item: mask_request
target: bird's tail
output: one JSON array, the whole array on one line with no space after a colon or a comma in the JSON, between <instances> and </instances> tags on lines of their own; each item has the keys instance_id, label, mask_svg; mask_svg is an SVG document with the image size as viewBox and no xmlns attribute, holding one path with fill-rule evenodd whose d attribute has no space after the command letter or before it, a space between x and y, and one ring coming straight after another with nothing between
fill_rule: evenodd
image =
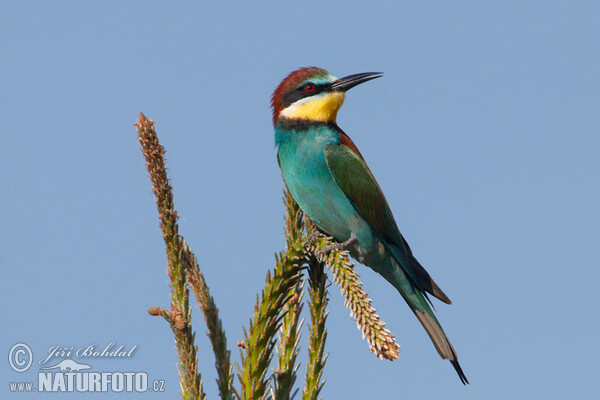
<instances>
[{"instance_id":1,"label":"bird's tail","mask_svg":"<svg viewBox=\"0 0 600 400\"><path fill-rule=\"evenodd\" d=\"M421 305L424 310L423 312L412 306L410 301L407 300L413 311L426 331L442 359L449 360L456 371L463 384L467 384L469 383L459 363L455 350L447 337L440 324L423 295L415 289L415 295L419 298Z\"/></svg>"},{"instance_id":2,"label":"bird's tail","mask_svg":"<svg viewBox=\"0 0 600 400\"><path fill-rule=\"evenodd\" d=\"M413 284L404 273L399 265L392 258L392 264L396 269L389 275L381 274L399 291L426 331L442 359L449 360L456 371L462 383L467 384L469 383L460 365L455 351L453 347L432 310L424 293Z\"/></svg>"}]
</instances>

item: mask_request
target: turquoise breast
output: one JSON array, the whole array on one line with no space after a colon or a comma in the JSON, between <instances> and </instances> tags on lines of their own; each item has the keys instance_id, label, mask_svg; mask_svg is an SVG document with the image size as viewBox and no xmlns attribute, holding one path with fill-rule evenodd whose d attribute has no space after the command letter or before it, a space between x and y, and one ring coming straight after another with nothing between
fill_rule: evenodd
<instances>
[{"instance_id":1,"label":"turquoise breast","mask_svg":"<svg viewBox=\"0 0 600 400\"><path fill-rule=\"evenodd\" d=\"M358 214L334 180L327 166L324 156L324 149L328 144L339 143L339 134L335 128L325 124L312 124L308 126L296 127L278 123L275 132L276 145L278 146L278 159L286 185L301 208L319 228L339 241L346 241L350 236L352 227L358 223L362 225L364 221Z\"/></svg>"}]
</instances>

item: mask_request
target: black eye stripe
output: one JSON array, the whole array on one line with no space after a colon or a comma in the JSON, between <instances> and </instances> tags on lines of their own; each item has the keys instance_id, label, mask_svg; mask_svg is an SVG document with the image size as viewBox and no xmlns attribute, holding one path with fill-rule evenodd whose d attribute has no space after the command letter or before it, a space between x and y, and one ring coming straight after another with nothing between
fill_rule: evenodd
<instances>
[{"instance_id":1,"label":"black eye stripe","mask_svg":"<svg viewBox=\"0 0 600 400\"><path fill-rule=\"evenodd\" d=\"M284 93L281 99L281 108L284 109L300 99L316 95L326 90L331 84L315 84L311 82L306 82L296 88ZM306 86L312 84L314 88L312 91L305 90Z\"/></svg>"}]
</instances>

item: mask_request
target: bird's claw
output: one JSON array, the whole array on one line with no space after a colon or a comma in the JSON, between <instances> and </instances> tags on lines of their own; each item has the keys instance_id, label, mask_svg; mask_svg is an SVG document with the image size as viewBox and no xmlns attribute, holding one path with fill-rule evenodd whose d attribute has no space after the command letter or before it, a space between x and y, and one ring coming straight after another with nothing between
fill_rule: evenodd
<instances>
[{"instance_id":1,"label":"bird's claw","mask_svg":"<svg viewBox=\"0 0 600 400\"><path fill-rule=\"evenodd\" d=\"M324 247L316 254L318 258L324 258L327 254L333 250L346 251L350 246L358 241L353 232L349 239L341 243L335 243L328 245Z\"/></svg>"},{"instance_id":2,"label":"bird's claw","mask_svg":"<svg viewBox=\"0 0 600 400\"><path fill-rule=\"evenodd\" d=\"M303 245L303 246L305 249L315 244L317 238L323 234L318 230L313 230L307 237Z\"/></svg>"}]
</instances>

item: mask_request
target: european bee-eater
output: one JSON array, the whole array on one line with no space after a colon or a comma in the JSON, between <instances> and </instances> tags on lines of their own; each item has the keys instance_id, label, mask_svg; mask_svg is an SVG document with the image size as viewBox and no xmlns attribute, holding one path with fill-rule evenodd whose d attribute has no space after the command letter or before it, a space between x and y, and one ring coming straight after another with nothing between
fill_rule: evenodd
<instances>
[{"instance_id":1,"label":"european bee-eater","mask_svg":"<svg viewBox=\"0 0 600 400\"><path fill-rule=\"evenodd\" d=\"M343 103L346 91L364 82L381 77L383 73L361 73L338 79L326 71L316 67L308 67L292 72L283 80L272 95L273 119L278 160L287 187L302 210L322 232L332 237L357 260L380 274L398 290L427 332L440 356L452 363L463 384L468 381L460 366L454 349L430 307L428 293L448 304L452 303L413 255L412 251L400 232L383 193L355 144L336 124L336 115Z\"/></svg>"}]
</instances>

